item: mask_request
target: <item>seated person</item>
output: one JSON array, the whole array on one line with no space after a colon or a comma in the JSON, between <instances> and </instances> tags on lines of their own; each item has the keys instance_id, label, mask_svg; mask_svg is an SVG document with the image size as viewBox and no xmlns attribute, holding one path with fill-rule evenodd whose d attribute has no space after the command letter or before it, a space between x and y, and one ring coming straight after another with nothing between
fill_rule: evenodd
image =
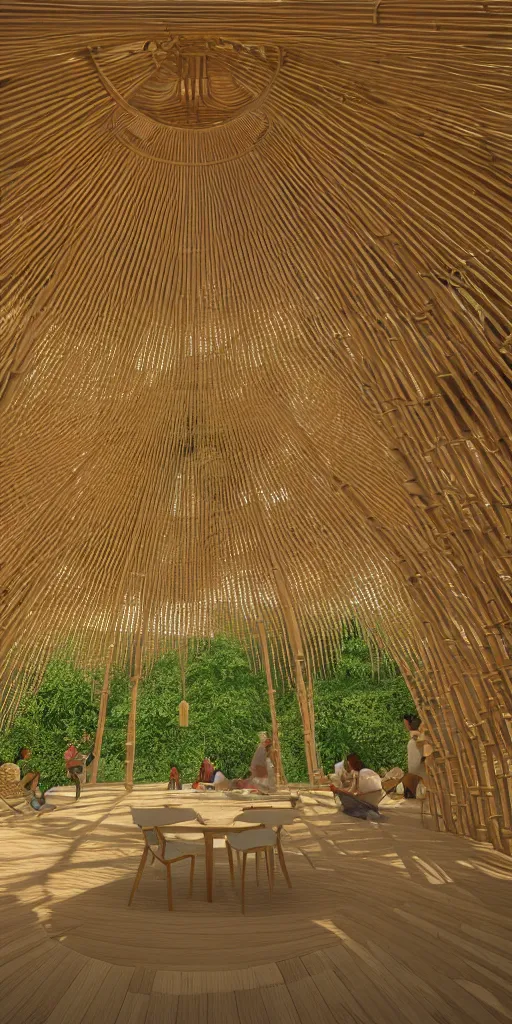
<instances>
[{"instance_id":1,"label":"seated person","mask_svg":"<svg viewBox=\"0 0 512 1024\"><path fill-rule=\"evenodd\" d=\"M68 778L69 778L75 783L75 799L78 800L81 794L81 783L86 781L86 769L90 764L94 758L93 753L82 753L71 741L64 753L64 759ZM81 744L90 744L90 738L86 732L82 737Z\"/></svg>"},{"instance_id":2,"label":"seated person","mask_svg":"<svg viewBox=\"0 0 512 1024\"><path fill-rule=\"evenodd\" d=\"M24 771L24 762L30 761L32 754L31 750L27 747L21 747L13 763L19 766L21 785L26 792L34 809L38 809L44 804L45 800L44 794L38 792L38 787L40 779L40 772L28 769Z\"/></svg>"},{"instance_id":3,"label":"seated person","mask_svg":"<svg viewBox=\"0 0 512 1024\"><path fill-rule=\"evenodd\" d=\"M245 778L232 780L229 785L230 790L248 790L252 792L259 792L252 784L252 773L249 771L248 775Z\"/></svg>"},{"instance_id":4,"label":"seated person","mask_svg":"<svg viewBox=\"0 0 512 1024\"><path fill-rule=\"evenodd\" d=\"M177 767L173 765L170 770L168 786L168 790L181 790L182 786L181 785L180 776Z\"/></svg>"},{"instance_id":5,"label":"seated person","mask_svg":"<svg viewBox=\"0 0 512 1024\"><path fill-rule=\"evenodd\" d=\"M201 764L199 774L199 781L203 783L209 784L213 782L215 771L215 766L208 758L204 758Z\"/></svg>"},{"instance_id":6,"label":"seated person","mask_svg":"<svg viewBox=\"0 0 512 1024\"><path fill-rule=\"evenodd\" d=\"M198 776L196 780L192 785L192 788L197 789L203 789L208 786L212 785L215 773L215 768L213 763L208 758L204 758L200 767Z\"/></svg>"},{"instance_id":7,"label":"seated person","mask_svg":"<svg viewBox=\"0 0 512 1024\"><path fill-rule=\"evenodd\" d=\"M212 781L216 791L222 791L230 789L230 783L229 781L221 770L215 767L215 770Z\"/></svg>"},{"instance_id":8,"label":"seated person","mask_svg":"<svg viewBox=\"0 0 512 1024\"><path fill-rule=\"evenodd\" d=\"M362 761L357 754L353 753L347 757L346 762L351 774L350 780L339 789L333 788L341 803L345 813L358 817L378 817L379 813L376 808L383 796L382 780L376 772L365 767Z\"/></svg>"},{"instance_id":9,"label":"seated person","mask_svg":"<svg viewBox=\"0 0 512 1024\"><path fill-rule=\"evenodd\" d=\"M33 793L29 786L24 787L20 776L20 769L18 765L12 762L1 762L0 767L0 799L6 802L15 813L21 813L20 804L24 801L28 802L34 811L42 812L54 810L55 806L47 803L45 796L39 793Z\"/></svg>"},{"instance_id":10,"label":"seated person","mask_svg":"<svg viewBox=\"0 0 512 1024\"><path fill-rule=\"evenodd\" d=\"M259 743L254 755L251 763L252 787L265 794L269 793L269 783L268 766L269 754L271 747L271 741L263 731L259 736Z\"/></svg>"},{"instance_id":11,"label":"seated person","mask_svg":"<svg viewBox=\"0 0 512 1024\"><path fill-rule=\"evenodd\" d=\"M344 759L334 765L334 773L329 776L329 780L339 788L350 779L350 771L347 771Z\"/></svg>"}]
</instances>

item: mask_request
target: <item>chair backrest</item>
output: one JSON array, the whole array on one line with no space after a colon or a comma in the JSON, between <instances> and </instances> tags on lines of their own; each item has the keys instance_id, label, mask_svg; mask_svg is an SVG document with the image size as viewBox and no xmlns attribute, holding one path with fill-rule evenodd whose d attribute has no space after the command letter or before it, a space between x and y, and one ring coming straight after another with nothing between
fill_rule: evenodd
<instances>
[{"instance_id":1,"label":"chair backrest","mask_svg":"<svg viewBox=\"0 0 512 1024\"><path fill-rule=\"evenodd\" d=\"M11 797L20 796L24 795L22 786L20 780L20 768L16 764L7 762L0 766L0 794L4 796Z\"/></svg>"},{"instance_id":2,"label":"chair backrest","mask_svg":"<svg viewBox=\"0 0 512 1024\"><path fill-rule=\"evenodd\" d=\"M294 810L285 808L261 808L246 810L236 817L236 821L240 821L256 823L269 827L283 825L288 825L299 819L300 815Z\"/></svg>"},{"instance_id":3,"label":"chair backrest","mask_svg":"<svg viewBox=\"0 0 512 1024\"><path fill-rule=\"evenodd\" d=\"M197 812L191 808L180 808L131 808L133 822L140 828L148 828L154 826L160 827L164 826L172 825L197 819Z\"/></svg>"},{"instance_id":4,"label":"chair backrest","mask_svg":"<svg viewBox=\"0 0 512 1024\"><path fill-rule=\"evenodd\" d=\"M159 837L157 833L154 829L167 826L194 820L197 820L197 812L191 808L131 808L133 822L141 829L152 829L144 833L145 842L150 846L156 846L159 842Z\"/></svg>"}]
</instances>

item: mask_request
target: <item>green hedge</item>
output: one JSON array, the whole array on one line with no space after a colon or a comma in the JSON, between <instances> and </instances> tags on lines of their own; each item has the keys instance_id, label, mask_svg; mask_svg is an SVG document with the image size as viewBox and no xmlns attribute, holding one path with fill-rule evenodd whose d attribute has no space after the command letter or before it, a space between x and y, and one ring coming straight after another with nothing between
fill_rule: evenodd
<instances>
[{"instance_id":1,"label":"green hedge","mask_svg":"<svg viewBox=\"0 0 512 1024\"><path fill-rule=\"evenodd\" d=\"M167 780L170 764L176 763L185 782L194 780L203 756L211 757L230 778L246 774L261 730L270 728L266 683L262 674L253 674L243 649L235 641L219 636L209 646L197 651L187 666L186 695L190 705L190 723L187 729L178 726L178 705L181 698L179 663L174 651L160 658L140 684L137 711L137 737L134 776L136 783ZM315 679L316 736L319 752L325 771L353 749L369 766L380 770L405 763L406 739L402 723L403 714L414 710L412 699L393 662L382 657L378 675L373 669L368 648L357 635L345 638L339 662L329 677ZM84 730L95 734L102 672L84 673L64 658L50 661L38 693L25 699L14 725L0 737L0 760L10 760L22 745L33 750L33 767L40 769L42 788L66 783L63 753L69 740L78 742ZM122 781L124 772L125 744L129 705L129 679L119 670L112 674L108 711L98 781ZM278 680L276 699L284 768L288 779L296 783L307 779L300 714L294 691Z\"/></svg>"}]
</instances>

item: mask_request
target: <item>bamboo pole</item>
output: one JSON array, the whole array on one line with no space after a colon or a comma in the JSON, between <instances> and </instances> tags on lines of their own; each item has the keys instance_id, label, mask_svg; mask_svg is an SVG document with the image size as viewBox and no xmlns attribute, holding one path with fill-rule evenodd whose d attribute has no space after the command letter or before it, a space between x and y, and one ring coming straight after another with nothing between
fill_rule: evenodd
<instances>
[{"instance_id":1,"label":"bamboo pole","mask_svg":"<svg viewBox=\"0 0 512 1024\"><path fill-rule=\"evenodd\" d=\"M130 710L127 729L125 770L125 787L128 792L133 788L133 772L135 752L136 734L136 713L137 707L138 687L141 676L141 658L142 638L139 632L136 643L134 665L134 673L131 679L131 691Z\"/></svg>"},{"instance_id":2,"label":"bamboo pole","mask_svg":"<svg viewBox=\"0 0 512 1024\"><path fill-rule=\"evenodd\" d=\"M114 645L111 644L108 652L104 675L103 686L101 693L99 712L93 752L94 756L91 773L90 784L93 785L97 783L97 777L99 762L101 755L103 736L106 719L109 691L109 682L110 670L113 654Z\"/></svg>"},{"instance_id":3,"label":"bamboo pole","mask_svg":"<svg viewBox=\"0 0 512 1024\"><path fill-rule=\"evenodd\" d=\"M305 750L309 782L313 785L318 770L314 732L312 726L309 700L305 682L303 669L304 663L304 655L301 635L298 623L289 595L283 574L278 567L274 565L274 574L287 630L294 663L297 696L303 725Z\"/></svg>"},{"instance_id":4,"label":"bamboo pole","mask_svg":"<svg viewBox=\"0 0 512 1024\"><path fill-rule=\"evenodd\" d=\"M276 778L277 785L287 784L282 763L278 724L275 705L275 692L273 685L265 626L263 620L258 620L258 627L262 656L267 682L269 702L272 726L272 747L274 755Z\"/></svg>"},{"instance_id":5,"label":"bamboo pole","mask_svg":"<svg viewBox=\"0 0 512 1024\"><path fill-rule=\"evenodd\" d=\"M141 677L142 652L145 630L144 599L144 576L139 596L139 615L142 619L136 640L133 670L133 674L131 678L131 690L130 709L127 728L125 772L125 787L127 791L133 790L133 774L136 739L136 720L138 689Z\"/></svg>"}]
</instances>

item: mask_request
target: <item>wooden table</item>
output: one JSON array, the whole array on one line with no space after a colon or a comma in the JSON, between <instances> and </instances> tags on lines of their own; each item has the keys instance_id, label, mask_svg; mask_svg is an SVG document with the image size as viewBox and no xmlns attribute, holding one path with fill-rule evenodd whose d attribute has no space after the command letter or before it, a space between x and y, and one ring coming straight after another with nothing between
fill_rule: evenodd
<instances>
[{"instance_id":1,"label":"wooden table","mask_svg":"<svg viewBox=\"0 0 512 1024\"><path fill-rule=\"evenodd\" d=\"M213 902L213 880L214 858L214 838L224 838L229 833L233 832L237 833L253 829L258 829L262 826L256 823L217 825L202 824L198 822L182 825L178 824L161 827L163 833L171 832L175 837L184 834L192 834L203 833L205 848L205 862L207 897L208 902Z\"/></svg>"}]
</instances>

